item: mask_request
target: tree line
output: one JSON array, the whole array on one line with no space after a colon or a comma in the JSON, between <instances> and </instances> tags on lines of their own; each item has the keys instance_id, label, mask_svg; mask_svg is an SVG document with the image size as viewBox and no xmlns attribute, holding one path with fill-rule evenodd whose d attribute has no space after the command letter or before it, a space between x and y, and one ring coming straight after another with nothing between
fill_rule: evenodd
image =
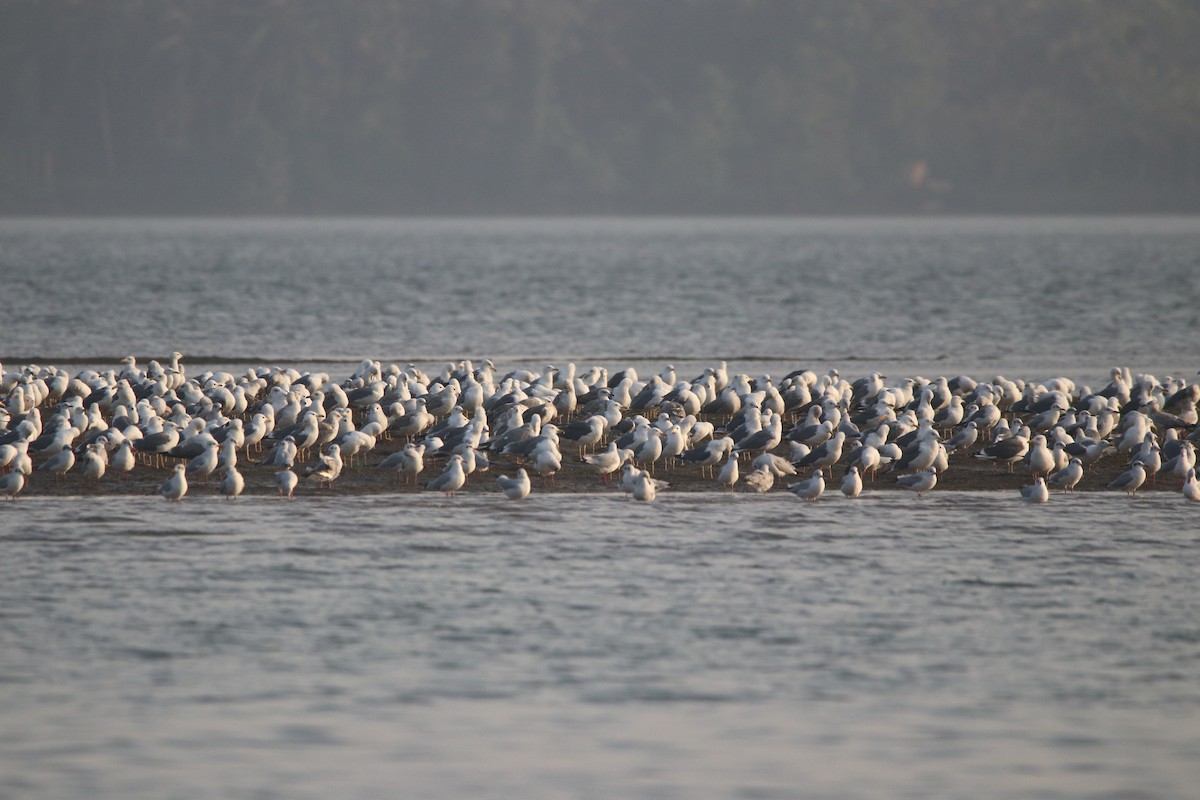
<instances>
[{"instance_id":1,"label":"tree line","mask_svg":"<svg viewBox=\"0 0 1200 800\"><path fill-rule=\"evenodd\" d=\"M0 213L329 213L346 214L1058 212L1200 211L1200 6L1190 0L701 0L414 0L410 2L297 0L0 0Z\"/></svg>"}]
</instances>

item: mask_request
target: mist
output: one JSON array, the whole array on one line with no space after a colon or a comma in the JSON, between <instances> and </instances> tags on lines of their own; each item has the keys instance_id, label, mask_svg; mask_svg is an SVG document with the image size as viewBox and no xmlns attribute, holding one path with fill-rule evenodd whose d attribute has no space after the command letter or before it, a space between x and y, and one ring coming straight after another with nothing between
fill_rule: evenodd
<instances>
[{"instance_id":1,"label":"mist","mask_svg":"<svg viewBox=\"0 0 1200 800\"><path fill-rule=\"evenodd\" d=\"M0 16L0 214L334 214L338 215L1100 213L1195 212L1200 203L1200 7L1186 0L1061 2L916 0L902 3L819 0L655 3L636 0L443 0L439 2L44 2L4 0Z\"/></svg>"}]
</instances>

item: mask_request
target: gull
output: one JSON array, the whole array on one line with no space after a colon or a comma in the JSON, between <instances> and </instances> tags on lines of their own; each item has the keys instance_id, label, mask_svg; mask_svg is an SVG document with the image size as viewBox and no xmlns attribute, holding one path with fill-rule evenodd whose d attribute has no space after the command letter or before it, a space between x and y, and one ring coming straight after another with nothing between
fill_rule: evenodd
<instances>
[{"instance_id":1,"label":"gull","mask_svg":"<svg viewBox=\"0 0 1200 800\"><path fill-rule=\"evenodd\" d=\"M98 485L100 480L106 472L107 464L107 454L102 443L97 441L89 444L83 455L79 460L78 464L83 476L84 483L93 482Z\"/></svg>"},{"instance_id":2,"label":"gull","mask_svg":"<svg viewBox=\"0 0 1200 800\"><path fill-rule=\"evenodd\" d=\"M922 471L935 464L940 452L940 441L935 431L931 428L927 428L918 432L916 437L904 447L900 458L894 461L888 471L908 471L917 472Z\"/></svg>"},{"instance_id":3,"label":"gull","mask_svg":"<svg viewBox=\"0 0 1200 800\"><path fill-rule=\"evenodd\" d=\"M1034 478L1044 477L1054 470L1055 465L1053 453L1047 445L1045 436L1041 433L1033 437L1027 456L1030 470Z\"/></svg>"},{"instance_id":4,"label":"gull","mask_svg":"<svg viewBox=\"0 0 1200 800\"><path fill-rule=\"evenodd\" d=\"M249 423L245 423L243 427L243 440L242 445L248 452L258 447L265 436L268 432L267 425L267 417L261 412L257 412L251 419Z\"/></svg>"},{"instance_id":5,"label":"gull","mask_svg":"<svg viewBox=\"0 0 1200 800\"><path fill-rule=\"evenodd\" d=\"M298 430L293 435L298 453L304 453L317 443L321 434L320 421L315 412L305 412Z\"/></svg>"},{"instance_id":6,"label":"gull","mask_svg":"<svg viewBox=\"0 0 1200 800\"><path fill-rule=\"evenodd\" d=\"M959 425L964 417L965 411L962 398L956 395L952 397L949 405L936 412L933 417L933 422L936 427L944 429L950 429Z\"/></svg>"},{"instance_id":7,"label":"gull","mask_svg":"<svg viewBox=\"0 0 1200 800\"><path fill-rule=\"evenodd\" d=\"M26 474L22 466L15 467L13 471L0 477L0 493L8 497L8 499L15 501L17 495L24 489L26 482Z\"/></svg>"},{"instance_id":8,"label":"gull","mask_svg":"<svg viewBox=\"0 0 1200 800\"><path fill-rule=\"evenodd\" d=\"M536 448L530 455L530 462L532 467L544 480L548 478L554 484L556 474L561 469L562 457L560 452L553 442L549 441Z\"/></svg>"},{"instance_id":9,"label":"gull","mask_svg":"<svg viewBox=\"0 0 1200 800\"><path fill-rule=\"evenodd\" d=\"M597 444L603 439L608 423L606 418L600 415L592 415L585 420L569 423L562 428L560 432L562 437L575 442L581 450Z\"/></svg>"},{"instance_id":10,"label":"gull","mask_svg":"<svg viewBox=\"0 0 1200 800\"><path fill-rule=\"evenodd\" d=\"M325 454L320 455L316 464L306 470L303 477L316 480L319 486L323 484L330 489L333 483L340 475L344 465L341 457L340 446L336 444L330 444Z\"/></svg>"},{"instance_id":11,"label":"gull","mask_svg":"<svg viewBox=\"0 0 1200 800\"><path fill-rule=\"evenodd\" d=\"M1024 501L1034 503L1044 503L1048 501L1049 497L1049 490L1046 485L1045 479L1039 475L1035 480L1034 484L1020 488L1021 497Z\"/></svg>"},{"instance_id":12,"label":"gull","mask_svg":"<svg viewBox=\"0 0 1200 800\"><path fill-rule=\"evenodd\" d=\"M731 452L728 457L726 462L718 474L717 479L721 486L723 491L731 491L733 487L737 482L739 478L739 472L737 454Z\"/></svg>"},{"instance_id":13,"label":"gull","mask_svg":"<svg viewBox=\"0 0 1200 800\"><path fill-rule=\"evenodd\" d=\"M824 491L825 487L825 483L822 472L818 469L809 479L787 486L788 490L801 499L809 501L816 501Z\"/></svg>"},{"instance_id":14,"label":"gull","mask_svg":"<svg viewBox=\"0 0 1200 800\"><path fill-rule=\"evenodd\" d=\"M1189 470L1196 466L1196 460L1195 445L1191 442L1185 440L1176 455L1164 464L1160 471L1165 474L1173 475L1181 480L1185 478Z\"/></svg>"},{"instance_id":15,"label":"gull","mask_svg":"<svg viewBox=\"0 0 1200 800\"><path fill-rule=\"evenodd\" d=\"M1195 468L1191 468L1188 472L1183 484L1182 491L1183 496L1188 500L1194 502L1200 502L1200 481L1197 480Z\"/></svg>"},{"instance_id":16,"label":"gull","mask_svg":"<svg viewBox=\"0 0 1200 800\"><path fill-rule=\"evenodd\" d=\"M702 475L705 468L710 468L716 465L733 447L733 441L727 437L719 439L711 439L703 445L685 451L678 456L686 464L700 466Z\"/></svg>"},{"instance_id":17,"label":"gull","mask_svg":"<svg viewBox=\"0 0 1200 800\"><path fill-rule=\"evenodd\" d=\"M829 439L813 449L810 453L793 464L797 467L814 466L819 471L827 467L831 468L841 459L845 438L845 433L839 430Z\"/></svg>"},{"instance_id":18,"label":"gull","mask_svg":"<svg viewBox=\"0 0 1200 800\"><path fill-rule=\"evenodd\" d=\"M256 463L289 469L293 466L298 450L294 437L289 435L275 445L271 453L266 458Z\"/></svg>"},{"instance_id":19,"label":"gull","mask_svg":"<svg viewBox=\"0 0 1200 800\"><path fill-rule=\"evenodd\" d=\"M425 486L427 490L443 492L447 496L452 496L465 484L466 478L462 463L463 459L461 455L453 454L450 459L444 471Z\"/></svg>"},{"instance_id":20,"label":"gull","mask_svg":"<svg viewBox=\"0 0 1200 800\"><path fill-rule=\"evenodd\" d=\"M380 462L376 467L383 469L389 468L396 470L398 476L404 484L408 484L410 476L415 483L417 476L424 470L424 461L425 445L409 442L401 450L397 451Z\"/></svg>"},{"instance_id":21,"label":"gull","mask_svg":"<svg viewBox=\"0 0 1200 800\"><path fill-rule=\"evenodd\" d=\"M630 494L634 493L638 486L639 481L644 477L654 491L669 488L669 482L652 478L647 471L639 469L631 464L625 464L622 468L622 472L620 480L620 485L623 491Z\"/></svg>"},{"instance_id":22,"label":"gull","mask_svg":"<svg viewBox=\"0 0 1200 800\"><path fill-rule=\"evenodd\" d=\"M531 482L529 476L524 468L519 468L516 476L511 478L505 475L500 475L496 479L506 497L513 500L518 500L524 498L530 493L531 487Z\"/></svg>"},{"instance_id":23,"label":"gull","mask_svg":"<svg viewBox=\"0 0 1200 800\"><path fill-rule=\"evenodd\" d=\"M157 488L156 493L163 496L169 501L178 501L188 492L188 485L185 471L186 467L183 463L175 465L172 475L163 483Z\"/></svg>"},{"instance_id":24,"label":"gull","mask_svg":"<svg viewBox=\"0 0 1200 800\"><path fill-rule=\"evenodd\" d=\"M452 452L461 455L463 459L463 470L465 475L469 477L472 473L487 471L490 465L486 458L477 451L465 443L455 448Z\"/></svg>"},{"instance_id":25,"label":"gull","mask_svg":"<svg viewBox=\"0 0 1200 800\"><path fill-rule=\"evenodd\" d=\"M975 423L982 434L992 431L1000 422L1002 417L1000 409L994 402L987 402L978 409L968 420Z\"/></svg>"},{"instance_id":26,"label":"gull","mask_svg":"<svg viewBox=\"0 0 1200 800\"><path fill-rule=\"evenodd\" d=\"M655 500L657 492L657 483L649 474L644 471L639 470L631 493L634 499L641 501L648 502Z\"/></svg>"},{"instance_id":27,"label":"gull","mask_svg":"<svg viewBox=\"0 0 1200 800\"><path fill-rule=\"evenodd\" d=\"M1056 441L1053 446L1052 451L1053 466L1051 471L1059 471L1065 468L1068 463L1070 458L1065 449L1065 445L1063 441Z\"/></svg>"},{"instance_id":28,"label":"gull","mask_svg":"<svg viewBox=\"0 0 1200 800\"><path fill-rule=\"evenodd\" d=\"M689 447L698 446L701 442L714 437L716 429L712 422L700 420L695 420L695 416L689 416L684 420L690 422L690 427L687 431L687 443Z\"/></svg>"},{"instance_id":29,"label":"gull","mask_svg":"<svg viewBox=\"0 0 1200 800\"><path fill-rule=\"evenodd\" d=\"M922 471L911 475L899 476L896 481L898 486L915 491L918 497L922 497L927 492L931 490L935 487L937 480L937 471L936 467L930 467Z\"/></svg>"},{"instance_id":30,"label":"gull","mask_svg":"<svg viewBox=\"0 0 1200 800\"><path fill-rule=\"evenodd\" d=\"M632 448L634 452L634 462L638 464L644 464L653 469L653 464L662 457L663 449L663 439L661 434L656 431L649 435L646 439Z\"/></svg>"},{"instance_id":31,"label":"gull","mask_svg":"<svg viewBox=\"0 0 1200 800\"><path fill-rule=\"evenodd\" d=\"M752 460L750 465L752 469L757 469L761 467L766 466L776 478L786 476L796 475L797 471L787 459L770 453L763 453Z\"/></svg>"},{"instance_id":32,"label":"gull","mask_svg":"<svg viewBox=\"0 0 1200 800\"><path fill-rule=\"evenodd\" d=\"M0 470L15 464L18 456L27 453L28 445L28 440L23 438L16 438L10 443L0 445Z\"/></svg>"},{"instance_id":33,"label":"gull","mask_svg":"<svg viewBox=\"0 0 1200 800\"><path fill-rule=\"evenodd\" d=\"M378 402L384 396L387 386L386 382L375 380L362 388L349 391L346 394L348 405L353 408L365 409L371 405Z\"/></svg>"},{"instance_id":34,"label":"gull","mask_svg":"<svg viewBox=\"0 0 1200 800\"><path fill-rule=\"evenodd\" d=\"M851 465L843 478L840 487L841 492L848 498L856 498L862 493L863 485L859 471L857 466Z\"/></svg>"},{"instance_id":35,"label":"gull","mask_svg":"<svg viewBox=\"0 0 1200 800\"><path fill-rule=\"evenodd\" d=\"M763 464L744 475L743 481L757 493L764 493L770 490L774 484L775 480L775 476L768 465Z\"/></svg>"},{"instance_id":36,"label":"gull","mask_svg":"<svg viewBox=\"0 0 1200 800\"><path fill-rule=\"evenodd\" d=\"M75 464L75 456L69 444L64 444L58 452L53 455L39 467L39 470L44 470L53 474L56 482L60 480Z\"/></svg>"},{"instance_id":37,"label":"gull","mask_svg":"<svg viewBox=\"0 0 1200 800\"><path fill-rule=\"evenodd\" d=\"M851 457L848 466L857 469L860 475L868 475L872 481L881 463L881 454L877 447L870 443L864 443L851 453Z\"/></svg>"},{"instance_id":38,"label":"gull","mask_svg":"<svg viewBox=\"0 0 1200 800\"><path fill-rule=\"evenodd\" d=\"M238 459L237 452L238 448L235 441L231 438L226 438L220 445L217 467L219 469L237 465Z\"/></svg>"},{"instance_id":39,"label":"gull","mask_svg":"<svg viewBox=\"0 0 1200 800\"><path fill-rule=\"evenodd\" d=\"M802 443L810 447L815 447L825 442L833 435L835 427L829 420L823 422L810 424L800 423L790 431L786 438L790 441ZM819 414L820 409L815 406L811 409Z\"/></svg>"},{"instance_id":40,"label":"gull","mask_svg":"<svg viewBox=\"0 0 1200 800\"><path fill-rule=\"evenodd\" d=\"M230 465L225 468L225 473L219 485L219 490L222 495L232 500L242 493L244 486L244 478L238 471L234 465Z\"/></svg>"},{"instance_id":41,"label":"gull","mask_svg":"<svg viewBox=\"0 0 1200 800\"><path fill-rule=\"evenodd\" d=\"M626 493L631 493L638 475L643 471L629 463L622 465L619 483L620 488Z\"/></svg>"},{"instance_id":42,"label":"gull","mask_svg":"<svg viewBox=\"0 0 1200 800\"><path fill-rule=\"evenodd\" d=\"M397 436L417 436L430 427L435 420L434 416L428 412L426 398L420 397L415 400L416 408L411 412L396 419L389 425L388 432Z\"/></svg>"},{"instance_id":43,"label":"gull","mask_svg":"<svg viewBox=\"0 0 1200 800\"><path fill-rule=\"evenodd\" d=\"M673 424L668 430L662 446L662 458L669 467L673 465L674 459L683 453L687 446L687 437L678 424Z\"/></svg>"},{"instance_id":44,"label":"gull","mask_svg":"<svg viewBox=\"0 0 1200 800\"><path fill-rule=\"evenodd\" d=\"M1144 483L1147 476L1141 461L1134 460L1129 470L1125 471L1106 486L1110 489L1120 489L1130 496L1136 496L1136 492Z\"/></svg>"},{"instance_id":45,"label":"gull","mask_svg":"<svg viewBox=\"0 0 1200 800\"><path fill-rule=\"evenodd\" d=\"M294 491L298 483L298 476L287 467L275 473L275 483L281 498L291 499L294 495Z\"/></svg>"},{"instance_id":46,"label":"gull","mask_svg":"<svg viewBox=\"0 0 1200 800\"><path fill-rule=\"evenodd\" d=\"M193 478L200 476L207 483L208 478L217 467L218 459L218 445L215 439L209 438L204 445L204 451L187 461L186 470L188 476Z\"/></svg>"},{"instance_id":47,"label":"gull","mask_svg":"<svg viewBox=\"0 0 1200 800\"><path fill-rule=\"evenodd\" d=\"M1066 467L1050 475L1047 479L1048 484L1067 491L1073 492L1075 487L1081 480L1084 474L1084 469L1082 461L1079 457L1072 457Z\"/></svg>"},{"instance_id":48,"label":"gull","mask_svg":"<svg viewBox=\"0 0 1200 800\"><path fill-rule=\"evenodd\" d=\"M778 414L772 413L770 420L764 428L748 435L737 444L734 449L735 453L747 453L754 455L771 451L780 444L782 437L782 421Z\"/></svg>"},{"instance_id":49,"label":"gull","mask_svg":"<svg viewBox=\"0 0 1200 800\"><path fill-rule=\"evenodd\" d=\"M163 454L167 457L182 460L189 460L204 452L208 442L216 442L215 438L207 431L203 430L204 420L200 418L194 418L180 434L181 438L178 444Z\"/></svg>"},{"instance_id":50,"label":"gull","mask_svg":"<svg viewBox=\"0 0 1200 800\"><path fill-rule=\"evenodd\" d=\"M1125 453L1129 453L1141 446L1146 438L1151 435L1149 418L1140 412L1134 411L1121 418L1121 426L1128 425L1123 434L1116 444L1118 451Z\"/></svg>"},{"instance_id":51,"label":"gull","mask_svg":"<svg viewBox=\"0 0 1200 800\"><path fill-rule=\"evenodd\" d=\"M382 428L376 423L369 423L359 430L350 430L340 436L337 441L343 453L347 458L350 466L353 467L355 455L370 453L376 447L378 434L382 432Z\"/></svg>"},{"instance_id":52,"label":"gull","mask_svg":"<svg viewBox=\"0 0 1200 800\"><path fill-rule=\"evenodd\" d=\"M1152 485L1156 485L1157 474L1161 468L1162 464L1161 451L1157 444L1151 444L1148 448L1144 448L1138 455L1136 459L1141 460Z\"/></svg>"},{"instance_id":53,"label":"gull","mask_svg":"<svg viewBox=\"0 0 1200 800\"><path fill-rule=\"evenodd\" d=\"M1031 430L1037 433L1043 433L1052 430L1058 423L1061 417L1063 411L1067 410L1068 405L1056 402L1046 410L1033 416L1027 423Z\"/></svg>"},{"instance_id":54,"label":"gull","mask_svg":"<svg viewBox=\"0 0 1200 800\"><path fill-rule=\"evenodd\" d=\"M631 451L618 449L616 442L611 442L606 450L599 453L583 455L582 460L599 473L602 481L607 482L609 475L619 469L626 460L633 455Z\"/></svg>"},{"instance_id":55,"label":"gull","mask_svg":"<svg viewBox=\"0 0 1200 800\"><path fill-rule=\"evenodd\" d=\"M701 409L702 413L709 415L731 417L741 410L742 404L741 398L734 387L726 386L720 393L717 398L706 404Z\"/></svg>"},{"instance_id":56,"label":"gull","mask_svg":"<svg viewBox=\"0 0 1200 800\"><path fill-rule=\"evenodd\" d=\"M1065 448L1068 455L1079 457L1084 466L1090 466L1107 453L1114 451L1108 441L1085 439L1078 440L1072 444L1068 444Z\"/></svg>"},{"instance_id":57,"label":"gull","mask_svg":"<svg viewBox=\"0 0 1200 800\"><path fill-rule=\"evenodd\" d=\"M966 425L959 429L945 445L948 452L952 454L960 450L968 450L978 440L978 423L974 421L969 421Z\"/></svg>"},{"instance_id":58,"label":"gull","mask_svg":"<svg viewBox=\"0 0 1200 800\"><path fill-rule=\"evenodd\" d=\"M1015 435L998 441L984 448L973 456L977 459L990 460L1007 464L1010 472L1014 463L1022 459L1028 451L1028 442L1023 436Z\"/></svg>"}]
</instances>

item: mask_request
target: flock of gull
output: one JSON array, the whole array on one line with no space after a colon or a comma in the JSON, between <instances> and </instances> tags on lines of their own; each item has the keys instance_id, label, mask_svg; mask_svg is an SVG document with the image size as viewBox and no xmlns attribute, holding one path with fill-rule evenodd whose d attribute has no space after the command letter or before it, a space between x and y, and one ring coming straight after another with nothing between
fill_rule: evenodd
<instances>
[{"instance_id":1,"label":"flock of gull","mask_svg":"<svg viewBox=\"0 0 1200 800\"><path fill-rule=\"evenodd\" d=\"M1071 493L1098 464L1119 464L1122 471L1103 486L1133 495L1147 483L1174 482L1190 501L1200 501L1195 465L1200 384L1113 369L1108 383L1097 390L1060 378L1042 382L961 376L889 380L879 372L851 381L832 371L797 370L778 378L731 373L725 361L687 378L668 365L656 374L567 366L500 373L491 361L447 363L438 373L365 359L345 380L280 366L188 375L178 352L163 363L126 357L117 369L77 371L30 364L8 372L0 365L0 494L13 500L31 484L80 478L84 490L107 481L167 473L156 493L177 502L198 482L214 481L220 495L234 499L247 488L243 470L271 474L269 488L290 499L301 484L329 488L345 476L394 473L400 483L452 495L495 465L513 473L494 478L499 491L514 501L530 495L535 477L544 487L573 472L591 472L601 484L618 486L639 501L651 501L674 481L760 493L783 487L807 502L819 499L832 482L849 499L880 479L923 496L956 463L975 458L1030 475L1019 496L1028 502L1047 502L1051 489Z\"/></svg>"}]
</instances>

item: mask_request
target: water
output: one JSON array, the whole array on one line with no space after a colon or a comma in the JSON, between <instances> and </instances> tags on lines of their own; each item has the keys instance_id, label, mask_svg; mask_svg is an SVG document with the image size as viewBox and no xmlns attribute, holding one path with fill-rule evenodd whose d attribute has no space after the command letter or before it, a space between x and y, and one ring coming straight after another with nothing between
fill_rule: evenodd
<instances>
[{"instance_id":1,"label":"water","mask_svg":"<svg viewBox=\"0 0 1200 800\"><path fill-rule=\"evenodd\" d=\"M753 372L830 365L866 373L881 367L899 375L983 370L1032 377L1066 374L1101 381L1115 363L1159 372L1196 373L1194 337L1200 321L1200 217L1169 218L829 220L800 219L668 220L0 220L0 267L8 305L22 314L0 341L0 357L114 361L127 353L161 357L172 351L237 363L357 360L366 356L402 362L489 357L508 363L567 359L588 362L706 365L724 357Z\"/></svg>"},{"instance_id":2,"label":"water","mask_svg":"<svg viewBox=\"0 0 1200 800\"><path fill-rule=\"evenodd\" d=\"M934 494L924 500L890 493L853 502L837 498L807 506L788 496L670 497L647 507L616 496L535 496L518 505L476 495L449 502L434 498L162 503L156 499L28 500L2 510L0 605L3 620L0 791L2 797L534 797L1046 797L1190 797L1200 771L1200 606L1194 588L1200 565L1200 533L1176 496L1059 498L1037 509L991 493Z\"/></svg>"},{"instance_id":3,"label":"water","mask_svg":"<svg viewBox=\"0 0 1200 800\"><path fill-rule=\"evenodd\" d=\"M1193 508L1175 494L1058 496L1036 508L1005 494L935 492L921 500L897 493L803 504L789 496L662 495L649 507L612 495L537 495L517 505L485 495L237 500L28 496L0 507L0 798L580 797L585 798L1191 798L1200 776L1200 541ZM631 220L0 221L0 268L9 316L0 345L8 369L26 357L78 366L182 350L201 365L291 362L347 373L360 357L423 362L490 356L502 367L562 360L658 368L669 359L685 374L724 358L748 373L834 365L853 377L873 370L1105 380L1110 366L1193 376L1200 289L1200 220L1124 219L1036 220Z\"/></svg>"}]
</instances>

